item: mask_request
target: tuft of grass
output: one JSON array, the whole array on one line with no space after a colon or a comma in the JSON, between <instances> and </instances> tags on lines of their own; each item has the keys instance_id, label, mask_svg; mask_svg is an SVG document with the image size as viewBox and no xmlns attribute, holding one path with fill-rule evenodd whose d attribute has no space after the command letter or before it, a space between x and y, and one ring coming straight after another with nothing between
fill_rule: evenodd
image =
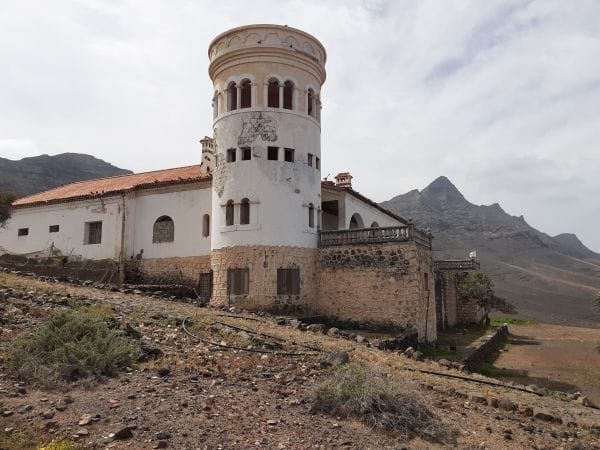
<instances>
[{"instance_id":1,"label":"tuft of grass","mask_svg":"<svg viewBox=\"0 0 600 450\"><path fill-rule=\"evenodd\" d=\"M17 338L8 355L9 368L17 378L35 382L47 387L52 387L63 382L104 375L109 376L115 375L118 369L131 364L137 349L129 339L109 327L103 318L87 312L73 312L61 311L53 315L33 333Z\"/></svg>"},{"instance_id":2,"label":"tuft of grass","mask_svg":"<svg viewBox=\"0 0 600 450\"><path fill-rule=\"evenodd\" d=\"M506 323L510 325L510 324L515 325L533 325L537 323L537 322L530 320L521 318L513 317L500 316L496 316L491 318L490 324L493 326L500 326Z\"/></svg>"},{"instance_id":3,"label":"tuft of grass","mask_svg":"<svg viewBox=\"0 0 600 450\"><path fill-rule=\"evenodd\" d=\"M325 379L315 387L312 411L326 413L333 416L352 417L362 421L371 427L395 432L407 439L417 436L430 441L441 442L453 442L456 437L456 430L436 417L410 389L381 376L365 366L355 363L351 363L332 370Z\"/></svg>"}]
</instances>

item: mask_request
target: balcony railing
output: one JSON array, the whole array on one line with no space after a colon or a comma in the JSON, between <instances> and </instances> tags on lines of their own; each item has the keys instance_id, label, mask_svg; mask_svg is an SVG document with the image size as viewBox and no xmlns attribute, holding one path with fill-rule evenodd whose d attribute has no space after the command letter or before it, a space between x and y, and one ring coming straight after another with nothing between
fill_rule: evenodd
<instances>
[{"instance_id":1,"label":"balcony railing","mask_svg":"<svg viewBox=\"0 0 600 450\"><path fill-rule=\"evenodd\" d=\"M410 224L405 226L371 228L351 229L324 231L319 232L319 244L321 247L345 245L396 242L407 242L412 241L431 249L431 235L423 231L418 229L414 225Z\"/></svg>"},{"instance_id":2,"label":"balcony railing","mask_svg":"<svg viewBox=\"0 0 600 450\"><path fill-rule=\"evenodd\" d=\"M440 260L434 261L434 265L437 270L480 270L480 264L479 260L475 259L467 259L465 260Z\"/></svg>"}]
</instances>

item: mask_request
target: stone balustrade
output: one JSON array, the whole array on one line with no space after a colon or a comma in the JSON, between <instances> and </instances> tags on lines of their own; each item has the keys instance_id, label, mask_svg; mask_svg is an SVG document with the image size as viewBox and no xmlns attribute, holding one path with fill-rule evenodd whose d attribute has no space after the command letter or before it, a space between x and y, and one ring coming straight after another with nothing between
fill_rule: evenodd
<instances>
[{"instance_id":1,"label":"stone balustrade","mask_svg":"<svg viewBox=\"0 0 600 450\"><path fill-rule=\"evenodd\" d=\"M320 247L324 247L344 245L395 242L407 242L412 241L427 248L431 248L431 235L409 224L404 226L351 229L324 231L319 232L319 243Z\"/></svg>"}]
</instances>

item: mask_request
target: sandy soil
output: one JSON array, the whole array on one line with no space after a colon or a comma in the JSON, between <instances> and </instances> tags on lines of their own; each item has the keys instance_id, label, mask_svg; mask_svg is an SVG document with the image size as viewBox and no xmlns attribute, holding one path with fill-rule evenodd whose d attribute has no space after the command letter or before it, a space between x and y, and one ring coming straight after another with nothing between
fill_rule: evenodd
<instances>
[{"instance_id":1,"label":"sandy soil","mask_svg":"<svg viewBox=\"0 0 600 450\"><path fill-rule=\"evenodd\" d=\"M509 325L510 333L509 343L495 363L496 366L513 370L518 376L508 378L524 384L534 384L543 387L570 392L579 391L600 406L600 354L595 347L600 344L600 329L593 329L544 324L534 324L532 325Z\"/></svg>"}]
</instances>

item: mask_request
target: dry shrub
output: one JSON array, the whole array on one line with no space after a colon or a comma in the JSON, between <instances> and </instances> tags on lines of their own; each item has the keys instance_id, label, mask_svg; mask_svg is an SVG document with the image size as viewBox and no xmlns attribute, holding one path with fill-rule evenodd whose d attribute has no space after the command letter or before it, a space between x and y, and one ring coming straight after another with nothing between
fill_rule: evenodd
<instances>
[{"instance_id":1,"label":"dry shrub","mask_svg":"<svg viewBox=\"0 0 600 450\"><path fill-rule=\"evenodd\" d=\"M103 375L110 376L116 374L119 368L132 364L136 348L129 339L116 330L110 329L102 317L86 312L72 312L62 311L55 314L31 334L17 338L9 353L9 367L18 378L35 382L47 387L51 387L62 382Z\"/></svg>"},{"instance_id":2,"label":"dry shrub","mask_svg":"<svg viewBox=\"0 0 600 450\"><path fill-rule=\"evenodd\" d=\"M316 386L312 412L324 412L333 416L357 418L371 427L396 432L405 439L417 436L430 441L443 442L453 442L457 433L453 428L436 417L423 403L414 392L410 392L407 387L383 377L364 366L356 363L351 363L332 370L324 381Z\"/></svg>"}]
</instances>

